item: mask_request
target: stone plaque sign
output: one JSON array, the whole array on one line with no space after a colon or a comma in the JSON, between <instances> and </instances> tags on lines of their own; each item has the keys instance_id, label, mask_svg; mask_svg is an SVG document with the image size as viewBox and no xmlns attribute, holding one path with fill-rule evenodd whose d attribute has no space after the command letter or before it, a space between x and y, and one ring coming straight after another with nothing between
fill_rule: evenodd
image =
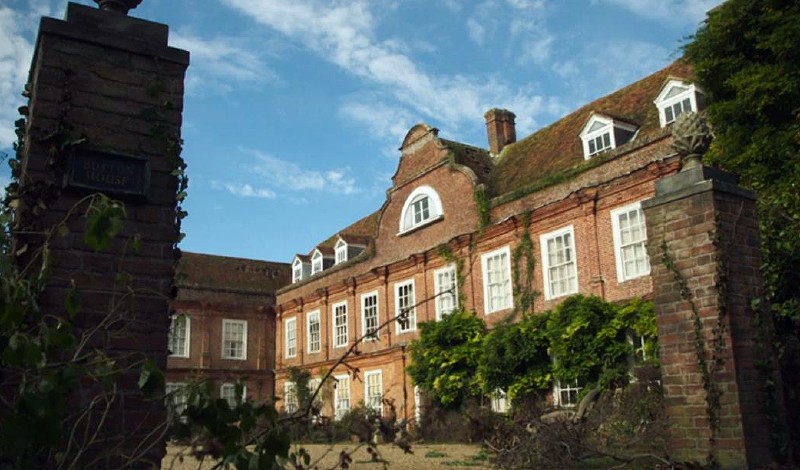
<instances>
[{"instance_id":1,"label":"stone plaque sign","mask_svg":"<svg viewBox=\"0 0 800 470\"><path fill-rule=\"evenodd\" d=\"M67 173L65 177L65 187L94 191L123 196L146 198L150 182L150 164L148 159L144 158L83 149L75 152L69 159Z\"/></svg>"}]
</instances>

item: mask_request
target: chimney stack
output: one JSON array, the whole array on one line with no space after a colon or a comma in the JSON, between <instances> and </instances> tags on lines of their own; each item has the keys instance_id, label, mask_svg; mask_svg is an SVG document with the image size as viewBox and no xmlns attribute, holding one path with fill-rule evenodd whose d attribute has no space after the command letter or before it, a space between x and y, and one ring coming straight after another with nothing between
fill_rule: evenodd
<instances>
[{"instance_id":1,"label":"chimney stack","mask_svg":"<svg viewBox=\"0 0 800 470\"><path fill-rule=\"evenodd\" d=\"M489 146L489 150L492 156L499 155L503 148L507 145L516 141L515 123L515 114L508 110L493 108L485 113L484 117L486 122Z\"/></svg>"}]
</instances>

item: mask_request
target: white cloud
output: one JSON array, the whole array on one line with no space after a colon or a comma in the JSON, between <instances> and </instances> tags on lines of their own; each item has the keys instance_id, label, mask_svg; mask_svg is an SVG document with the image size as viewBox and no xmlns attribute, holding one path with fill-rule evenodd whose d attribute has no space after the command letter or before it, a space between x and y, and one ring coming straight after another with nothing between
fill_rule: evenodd
<instances>
[{"instance_id":1,"label":"white cloud","mask_svg":"<svg viewBox=\"0 0 800 470\"><path fill-rule=\"evenodd\" d=\"M451 132L458 132L460 124L468 123L471 129L486 110L500 105L499 100L508 101L508 96L517 96L514 100L535 104L541 102L542 98L533 94L522 96L503 82L493 79L473 79L458 75L434 75L424 72L404 51L397 41L375 39L376 20L368 9L376 3L363 0L332 3L326 0L273 0L267 3L260 0L222 0L227 4L260 23L278 31L309 48L325 59L374 86L387 102L394 100L399 101L398 108L404 108L423 119L431 119L447 123ZM521 120L531 120L543 109L535 107L518 109ZM344 108L344 115L352 115L352 109ZM536 7L535 3L526 4L521 6Z\"/></svg>"},{"instance_id":2,"label":"white cloud","mask_svg":"<svg viewBox=\"0 0 800 470\"><path fill-rule=\"evenodd\" d=\"M216 181L212 181L211 184L212 188L217 189L223 189L234 195L244 197L266 198L271 199L277 197L274 191L267 189L258 189L254 188L249 184L243 184L223 183Z\"/></svg>"},{"instance_id":3,"label":"white cloud","mask_svg":"<svg viewBox=\"0 0 800 470\"><path fill-rule=\"evenodd\" d=\"M479 21L475 18L469 18L467 22L467 28L469 37L478 45L483 45L485 39L486 31L485 27L479 23Z\"/></svg>"},{"instance_id":4,"label":"white cloud","mask_svg":"<svg viewBox=\"0 0 800 470\"><path fill-rule=\"evenodd\" d=\"M27 78L33 51L32 35L30 31L34 23L31 12L19 12L5 6L0 6L0 78L0 142L0 148L9 148L16 139L13 122L20 117L16 111L25 101L20 95Z\"/></svg>"},{"instance_id":5,"label":"white cloud","mask_svg":"<svg viewBox=\"0 0 800 470\"><path fill-rule=\"evenodd\" d=\"M217 37L209 39L202 38L186 30L171 33L169 43L173 46L190 51L192 63L187 72L187 87L190 92L199 93L209 90L227 92L234 89L233 83L263 83L278 82L280 78L264 62L251 45L245 44L243 40L231 37Z\"/></svg>"},{"instance_id":6,"label":"white cloud","mask_svg":"<svg viewBox=\"0 0 800 470\"><path fill-rule=\"evenodd\" d=\"M340 108L339 113L342 117L366 127L374 140L388 142L388 147L381 152L390 157L396 158L398 154L397 149L411 126L415 124L413 114L402 106L393 106L381 101L378 97L361 94L349 97Z\"/></svg>"},{"instance_id":7,"label":"white cloud","mask_svg":"<svg viewBox=\"0 0 800 470\"><path fill-rule=\"evenodd\" d=\"M630 11L635 14L652 20L665 21L672 23L693 24L698 24L704 19L707 11L723 2L723 0L594 0L597 1L611 3L615 4Z\"/></svg>"},{"instance_id":8,"label":"white cloud","mask_svg":"<svg viewBox=\"0 0 800 470\"><path fill-rule=\"evenodd\" d=\"M307 170L294 163L285 161L257 150L249 149L241 149L242 152L251 156L255 159L255 163L247 167L247 171L264 179L264 183L276 188L280 188L292 191L317 191L348 195L359 193L361 189L356 186L355 179L350 175L351 171L348 167L325 170Z\"/></svg>"}]
</instances>

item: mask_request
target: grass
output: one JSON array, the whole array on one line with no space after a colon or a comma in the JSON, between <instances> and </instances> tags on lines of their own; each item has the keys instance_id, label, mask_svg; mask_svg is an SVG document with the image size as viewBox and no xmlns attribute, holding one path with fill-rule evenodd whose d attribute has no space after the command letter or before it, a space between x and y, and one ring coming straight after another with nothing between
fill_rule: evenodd
<instances>
[{"instance_id":1,"label":"grass","mask_svg":"<svg viewBox=\"0 0 800 470\"><path fill-rule=\"evenodd\" d=\"M447 453L436 450L430 450L432 451L428 451L425 455L425 458L441 458L446 457L449 455Z\"/></svg>"},{"instance_id":2,"label":"grass","mask_svg":"<svg viewBox=\"0 0 800 470\"><path fill-rule=\"evenodd\" d=\"M452 461L442 462L443 465L450 467L484 467L488 462L489 458L489 454L484 450L478 451L478 453L463 460L456 460Z\"/></svg>"}]
</instances>

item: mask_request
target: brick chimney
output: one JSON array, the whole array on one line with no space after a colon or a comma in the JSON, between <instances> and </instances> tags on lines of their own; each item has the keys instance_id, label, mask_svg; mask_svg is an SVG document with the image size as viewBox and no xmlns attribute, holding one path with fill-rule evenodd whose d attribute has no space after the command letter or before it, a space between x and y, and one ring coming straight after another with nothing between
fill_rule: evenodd
<instances>
[{"instance_id":1,"label":"brick chimney","mask_svg":"<svg viewBox=\"0 0 800 470\"><path fill-rule=\"evenodd\" d=\"M515 123L515 114L508 110L493 108L485 113L484 117L486 122L490 154L494 156L499 155L503 148L507 145L516 141Z\"/></svg>"}]
</instances>

